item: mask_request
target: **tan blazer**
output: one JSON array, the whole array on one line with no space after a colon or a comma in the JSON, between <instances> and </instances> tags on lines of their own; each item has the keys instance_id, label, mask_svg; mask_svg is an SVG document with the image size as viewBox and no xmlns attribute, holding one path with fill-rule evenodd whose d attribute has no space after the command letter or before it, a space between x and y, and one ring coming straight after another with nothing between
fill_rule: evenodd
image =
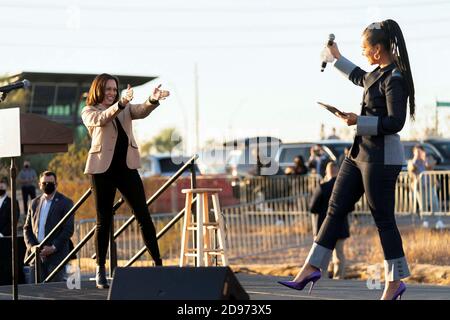
<instances>
[{"instance_id":1,"label":"tan blazer","mask_svg":"<svg viewBox=\"0 0 450 320\"><path fill-rule=\"evenodd\" d=\"M132 169L136 169L140 167L140 157L137 144L134 137L132 127L132 120L137 119L141 119L147 117L159 104L151 104L148 100L142 104L128 104L122 111L118 106L118 102L107 108L101 105L84 107L81 114L82 120L88 131L92 139L84 173L89 174L96 174L105 172L111 164L118 135L118 130L114 119L117 117L128 137L129 142L128 147L126 160L128 168Z\"/></svg>"}]
</instances>

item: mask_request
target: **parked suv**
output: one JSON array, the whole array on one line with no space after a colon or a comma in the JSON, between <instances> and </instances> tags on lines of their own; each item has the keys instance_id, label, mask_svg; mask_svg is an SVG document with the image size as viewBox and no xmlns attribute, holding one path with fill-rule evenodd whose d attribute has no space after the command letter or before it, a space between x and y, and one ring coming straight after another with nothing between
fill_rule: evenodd
<instances>
[{"instance_id":1,"label":"parked suv","mask_svg":"<svg viewBox=\"0 0 450 320\"><path fill-rule=\"evenodd\" d=\"M265 175L272 175L277 173L278 166L276 164L275 157L282 142L279 138L263 136L261 137L254 137L225 142L224 147L227 155L226 172L234 177L239 177ZM259 149L259 159L257 156Z\"/></svg>"},{"instance_id":2,"label":"parked suv","mask_svg":"<svg viewBox=\"0 0 450 320\"><path fill-rule=\"evenodd\" d=\"M226 173L227 158L229 157L225 148L221 147L215 147L211 148L205 148L198 152L199 157L196 162L202 175L225 175Z\"/></svg>"},{"instance_id":3,"label":"parked suv","mask_svg":"<svg viewBox=\"0 0 450 320\"><path fill-rule=\"evenodd\" d=\"M278 173L278 166L275 160L275 156L282 141L278 138L267 136L261 136L259 137L252 137L225 142L223 145L227 157L225 169L227 174L231 176L231 185L233 189L233 196L243 202L247 202L254 201L259 191L255 190L250 184L254 176L265 176L269 177ZM259 150L259 157L257 156Z\"/></svg>"},{"instance_id":4,"label":"parked suv","mask_svg":"<svg viewBox=\"0 0 450 320\"><path fill-rule=\"evenodd\" d=\"M348 141L334 140L320 140L322 141L312 142L288 143L284 143L281 145L275 158L278 163L280 167L280 173L283 174L285 169L288 167L294 166L294 158L299 155L302 156L306 164L310 156L310 150L312 146L318 145L322 146L322 147L325 152L327 157L331 160L337 162L343 153L345 148L351 148L352 143Z\"/></svg>"},{"instance_id":5,"label":"parked suv","mask_svg":"<svg viewBox=\"0 0 450 320\"><path fill-rule=\"evenodd\" d=\"M450 161L448 152L450 147L450 140L441 139L431 139L423 141L402 141L404 148L405 156L406 160L413 159L413 148L416 144L420 144L424 148L427 155L432 157L436 161L436 165L434 170L450 170ZM406 170L406 166L404 166L402 170Z\"/></svg>"},{"instance_id":6,"label":"parked suv","mask_svg":"<svg viewBox=\"0 0 450 320\"><path fill-rule=\"evenodd\" d=\"M236 197L239 196L241 200L247 202L268 200L276 198L285 193L289 186L284 185L281 180L276 176L284 175L284 170L289 166L294 166L293 160L295 156L300 155L307 161L310 155L310 147L317 145L321 145L327 158L333 161L338 161L341 154L343 154L345 147L351 147L351 142L336 140L323 140L323 141L300 143L282 143L271 149L271 154L266 158L270 160L273 174L267 175L266 180L258 182L258 180L249 178L254 175L254 171L245 171L248 173L242 177L237 170L230 173L237 178L232 181ZM243 150L233 150L230 154L229 164L232 164L243 155ZM269 183L273 180L273 184Z\"/></svg>"},{"instance_id":7,"label":"parked suv","mask_svg":"<svg viewBox=\"0 0 450 320\"><path fill-rule=\"evenodd\" d=\"M433 139L427 139L423 142L428 143L431 145L436 149L439 154L440 158L436 166L436 170L450 170L450 139L437 138Z\"/></svg>"},{"instance_id":8,"label":"parked suv","mask_svg":"<svg viewBox=\"0 0 450 320\"><path fill-rule=\"evenodd\" d=\"M150 155L141 159L142 166L139 170L141 177L145 178L153 176L171 176L175 174L190 158L185 156L179 156L173 157L169 154L157 154L155 155ZM183 176L191 174L190 173L189 169L183 173ZM196 170L196 174L201 174L196 164L195 166Z\"/></svg>"}]
</instances>

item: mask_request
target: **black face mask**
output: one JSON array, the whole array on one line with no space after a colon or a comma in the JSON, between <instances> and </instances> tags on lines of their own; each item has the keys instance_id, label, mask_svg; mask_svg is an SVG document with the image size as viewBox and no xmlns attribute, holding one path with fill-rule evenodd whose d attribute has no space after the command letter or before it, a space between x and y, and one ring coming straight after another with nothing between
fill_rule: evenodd
<instances>
[{"instance_id":1,"label":"black face mask","mask_svg":"<svg viewBox=\"0 0 450 320\"><path fill-rule=\"evenodd\" d=\"M29 168L29 165L25 165L24 168Z\"/></svg>"},{"instance_id":2,"label":"black face mask","mask_svg":"<svg viewBox=\"0 0 450 320\"><path fill-rule=\"evenodd\" d=\"M4 196L6 192L6 190L2 189L0 189L0 197Z\"/></svg>"},{"instance_id":3,"label":"black face mask","mask_svg":"<svg viewBox=\"0 0 450 320\"><path fill-rule=\"evenodd\" d=\"M55 191L56 187L54 183L47 183L44 187L44 192L48 195L52 194Z\"/></svg>"}]
</instances>

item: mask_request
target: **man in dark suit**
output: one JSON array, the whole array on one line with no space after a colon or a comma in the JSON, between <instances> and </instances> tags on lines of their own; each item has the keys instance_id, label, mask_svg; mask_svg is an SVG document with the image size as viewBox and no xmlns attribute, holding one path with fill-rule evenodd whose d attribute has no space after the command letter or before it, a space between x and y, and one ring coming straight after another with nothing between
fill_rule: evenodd
<instances>
[{"instance_id":1,"label":"man in dark suit","mask_svg":"<svg viewBox=\"0 0 450 320\"><path fill-rule=\"evenodd\" d=\"M321 226L326 216L328 208L329 202L338 172L338 168L335 162L329 162L326 167L325 182L321 183L317 188L310 202L310 211L312 214L312 225L314 238L318 235ZM333 254L332 263L330 267L333 271L333 279L343 279L345 275L345 267L344 240L350 236L348 218L346 217L339 233L338 239ZM325 273L328 270L324 270Z\"/></svg>"},{"instance_id":2,"label":"man in dark suit","mask_svg":"<svg viewBox=\"0 0 450 320\"><path fill-rule=\"evenodd\" d=\"M8 186L7 184L7 180L2 179L0 182L0 236L11 236L11 199L7 194L7 190ZM17 210L16 213L18 219L20 214L19 211L19 207L18 202L16 202L17 206L16 205Z\"/></svg>"},{"instance_id":3,"label":"man in dark suit","mask_svg":"<svg viewBox=\"0 0 450 320\"><path fill-rule=\"evenodd\" d=\"M56 191L57 183L57 178L55 173L48 171L41 174L39 185L44 194L31 201L24 226L24 237L27 248L27 256L35 251L36 247L46 236L54 228L73 206L73 201ZM47 243L41 250L40 255L41 263L41 280L44 280L67 255L69 252L70 239L74 231L74 218L72 216ZM51 281L63 281L65 274L64 267ZM31 275L35 274L32 270Z\"/></svg>"}]
</instances>

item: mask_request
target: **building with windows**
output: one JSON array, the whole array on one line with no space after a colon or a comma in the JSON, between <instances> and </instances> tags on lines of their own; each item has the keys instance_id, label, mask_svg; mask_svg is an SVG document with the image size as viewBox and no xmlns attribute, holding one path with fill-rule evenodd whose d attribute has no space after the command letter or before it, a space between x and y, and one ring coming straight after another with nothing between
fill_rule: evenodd
<instances>
[{"instance_id":1,"label":"building with windows","mask_svg":"<svg viewBox=\"0 0 450 320\"><path fill-rule=\"evenodd\" d=\"M9 93L5 101L0 104L0 108L21 107L21 112L37 114L51 120L73 128L75 140L78 141L85 136L87 132L81 120L81 110L84 106L88 91L91 83L97 74L48 73L24 71L0 76L0 86L27 79L31 82L31 88L24 90L16 90ZM121 75L117 75L120 82L119 87L119 91L124 90L129 83L132 87L140 86L155 79L157 77L152 77Z\"/></svg>"}]
</instances>

